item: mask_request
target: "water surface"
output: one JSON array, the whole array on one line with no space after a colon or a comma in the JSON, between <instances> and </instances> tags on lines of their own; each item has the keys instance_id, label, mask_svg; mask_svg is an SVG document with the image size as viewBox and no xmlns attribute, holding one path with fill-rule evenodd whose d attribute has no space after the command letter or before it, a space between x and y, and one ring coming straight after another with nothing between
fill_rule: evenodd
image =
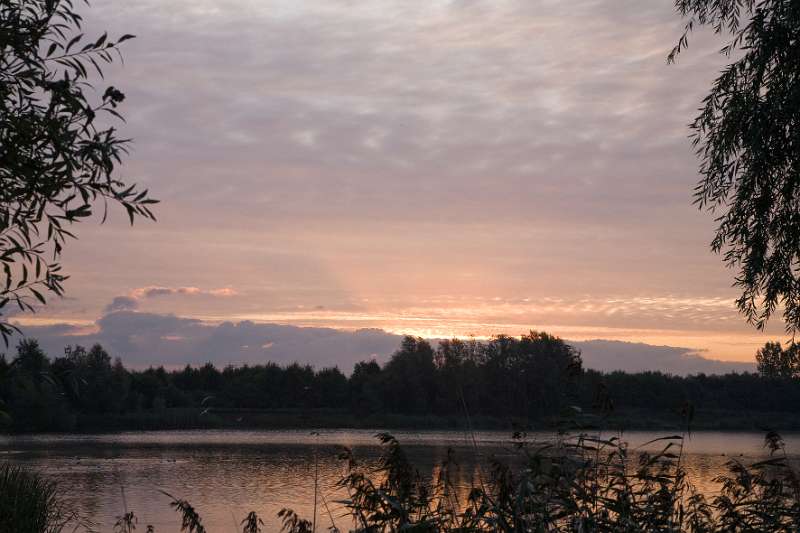
<instances>
[{"instance_id":1,"label":"water surface","mask_svg":"<svg viewBox=\"0 0 800 533\"><path fill-rule=\"evenodd\" d=\"M237 524L253 509L266 520L265 531L276 531L280 528L276 513L286 506L311 519L313 512L315 470L319 489L318 531L325 531L333 519L340 528L349 524L335 500L345 496L333 486L345 471L337 455L343 445L352 448L356 456L370 463L381 453L373 430L325 430L313 435L308 430L254 431L195 431L133 432L91 435L48 435L0 436L0 455L4 459L37 469L58 481L66 497L97 524L100 531L111 531L116 517L131 509L139 518L139 530L152 523L158 533L171 533L180 531L178 516L169 508L169 499L161 490L190 501L201 514L209 533L241 531ZM471 436L455 431L393 431L423 475L430 475L451 447L460 466L456 482L465 495L491 456L513 460L515 453L508 433L483 431ZM725 462L732 457L748 463L767 456L762 434L745 432L696 432L686 439L685 462L692 480L707 493L717 489L712 479L723 472ZM635 447L665 434L647 432L627 432L621 437ZM800 452L800 434L784 435L788 451L796 458ZM536 434L530 438L551 439L552 434Z\"/></svg>"}]
</instances>

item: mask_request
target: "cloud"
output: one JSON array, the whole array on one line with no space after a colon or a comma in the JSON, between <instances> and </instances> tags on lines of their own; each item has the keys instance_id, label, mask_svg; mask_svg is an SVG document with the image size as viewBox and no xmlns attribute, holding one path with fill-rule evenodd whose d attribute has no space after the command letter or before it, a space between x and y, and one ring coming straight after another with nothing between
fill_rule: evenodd
<instances>
[{"instance_id":1,"label":"cloud","mask_svg":"<svg viewBox=\"0 0 800 533\"><path fill-rule=\"evenodd\" d=\"M405 0L322 2L223 0L97 0L84 12L86 33L137 34L125 47L125 68L112 67L107 73L126 93L124 134L136 140L123 168L161 199L158 224L129 228L122 213L101 228L85 227L72 245L69 292L81 296L82 319L94 320L108 300L138 286L139 309L200 317L254 318L322 304L330 313L312 325L339 327L329 316L340 310L395 320L362 324L400 331L425 330L432 336L457 333L494 334L503 323L519 334L531 325L561 326L564 337L579 328L620 329L671 329L670 343L709 347L708 342L687 337L697 329L722 331L715 355L743 358L752 356L753 346L731 341L730 331L750 331L732 307L731 273L707 250L714 222L690 204L698 167L685 127L722 64L718 39L698 31L677 66L663 61L683 28L672 3L629 0L416 2ZM509 313L496 306L477 317L475 300L496 297L561 298L568 302L550 311L523 305ZM395 303L456 294L466 299L443 309ZM215 288L220 280L235 280L240 296ZM661 342L638 334L619 338Z\"/></svg>"},{"instance_id":2,"label":"cloud","mask_svg":"<svg viewBox=\"0 0 800 533\"><path fill-rule=\"evenodd\" d=\"M188 295L192 296L201 295L217 297L230 297L239 294L233 289L228 287L213 289L202 289L190 286L186 287L172 287L150 286L133 289L130 293L130 297L136 300L163 296L182 295Z\"/></svg>"},{"instance_id":3,"label":"cloud","mask_svg":"<svg viewBox=\"0 0 800 533\"><path fill-rule=\"evenodd\" d=\"M755 363L724 361L704 358L693 349L668 346L657 346L641 343L605 340L590 340L570 343L580 350L585 367L608 372L618 370L633 372L658 371L678 375L705 373L710 374L721 374L733 372L755 372Z\"/></svg>"},{"instance_id":4,"label":"cloud","mask_svg":"<svg viewBox=\"0 0 800 533\"><path fill-rule=\"evenodd\" d=\"M112 301L104 307L104 313L109 313L123 311L134 311L139 309L140 305L143 301L172 296L204 296L214 298L227 298L236 296L240 293L229 287L210 289L203 289L191 286L170 287L160 286L147 286L131 290L128 294L114 297Z\"/></svg>"},{"instance_id":5,"label":"cloud","mask_svg":"<svg viewBox=\"0 0 800 533\"><path fill-rule=\"evenodd\" d=\"M105 308L105 312L108 313L116 311L126 311L133 310L137 309L138 305L138 301L134 298L126 296L118 296L113 299Z\"/></svg>"},{"instance_id":6,"label":"cloud","mask_svg":"<svg viewBox=\"0 0 800 533\"><path fill-rule=\"evenodd\" d=\"M210 324L198 320L167 315L122 310L108 314L97 321L96 331L85 333L76 327L54 326L30 326L25 328L25 335L38 338L49 354L61 354L66 343L88 345L99 343L107 347L113 355L121 357L125 364L135 367L158 366L178 367L188 364L199 365L210 361L219 366L262 363L269 361L284 364L295 362L308 363L320 367L337 365L348 373L356 362L373 358L383 360L397 348L401 337L378 330L343 331L329 328L306 328L273 324L259 324L247 321Z\"/></svg>"},{"instance_id":7,"label":"cloud","mask_svg":"<svg viewBox=\"0 0 800 533\"><path fill-rule=\"evenodd\" d=\"M320 327L302 327L246 321L212 324L195 319L160 314L118 310L99 319L95 331L87 332L78 327L60 324L49 326L26 326L25 335L37 338L50 355L61 354L66 344L102 344L115 356L120 356L125 364L137 368L162 365L175 368L188 364L197 365L211 362L219 366L263 363L269 360L283 365L295 362L311 364L319 368L334 365L349 373L356 362L374 358L383 363L398 348L402 337L379 329L364 329L349 331ZM723 362L706 359L686 348L600 340L570 343L581 350L586 367L605 371L618 370L633 371L658 370L675 374L741 372L754 370L752 364Z\"/></svg>"}]
</instances>

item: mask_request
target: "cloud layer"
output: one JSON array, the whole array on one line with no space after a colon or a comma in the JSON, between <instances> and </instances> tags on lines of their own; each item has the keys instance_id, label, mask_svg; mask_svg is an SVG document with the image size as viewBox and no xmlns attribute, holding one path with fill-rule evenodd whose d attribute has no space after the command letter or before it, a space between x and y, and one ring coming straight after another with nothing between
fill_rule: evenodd
<instances>
[{"instance_id":1,"label":"cloud layer","mask_svg":"<svg viewBox=\"0 0 800 533\"><path fill-rule=\"evenodd\" d=\"M136 140L120 176L141 182L159 197L158 223L128 227L123 213L104 226L83 225L67 253L68 293L77 299L45 309L48 320L94 322L104 311L138 311L204 319L270 321L322 327L371 327L432 335L522 333L534 326L574 338L604 337L711 349L713 357L749 359L762 338L739 341L750 330L734 312L731 274L708 250L713 221L690 205L697 164L685 128L722 63L719 39L697 33L677 66L666 66L665 57L683 28L670 3L629 0L421 1L320 2L224 0L97 0L85 11L87 32L138 35L126 44L126 67L107 70L109 80L126 92L124 134Z\"/></svg>"},{"instance_id":2,"label":"cloud layer","mask_svg":"<svg viewBox=\"0 0 800 533\"><path fill-rule=\"evenodd\" d=\"M188 364L200 365L210 361L219 366L263 363L269 361L285 364L296 362L312 364L317 367L336 366L349 373L356 362L373 359L383 362L399 347L401 337L378 329L346 331L329 328L301 327L245 321L210 324L198 320L167 315L120 310L106 315L89 331L81 327L63 324L25 327L26 335L37 338L51 357L61 354L66 345L80 344L86 346L99 342L127 365L138 368L162 365L175 368ZM581 350L586 367L607 371L614 370L639 371L652 370L677 374L698 373L723 373L733 371L753 371L753 364L721 362L702 358L690 349L613 341L594 341L570 342Z\"/></svg>"}]
</instances>

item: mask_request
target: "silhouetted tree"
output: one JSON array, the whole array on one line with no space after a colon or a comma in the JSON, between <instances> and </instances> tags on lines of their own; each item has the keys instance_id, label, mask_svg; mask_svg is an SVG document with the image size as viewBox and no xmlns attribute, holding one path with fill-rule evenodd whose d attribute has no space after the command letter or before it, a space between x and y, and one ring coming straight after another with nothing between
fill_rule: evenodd
<instances>
[{"instance_id":1,"label":"silhouetted tree","mask_svg":"<svg viewBox=\"0 0 800 533\"><path fill-rule=\"evenodd\" d=\"M49 361L45 353L40 347L37 340L32 339L22 339L17 346L17 354L13 361L13 365L18 373L30 378L37 387L42 383L49 370Z\"/></svg>"},{"instance_id":2,"label":"silhouetted tree","mask_svg":"<svg viewBox=\"0 0 800 533\"><path fill-rule=\"evenodd\" d=\"M407 336L402 340L400 349L394 353L382 371L382 387L384 407L398 413L419 414L424 414L430 410L433 405L436 392L435 381L434 351L429 343L423 339Z\"/></svg>"},{"instance_id":3,"label":"silhouetted tree","mask_svg":"<svg viewBox=\"0 0 800 533\"><path fill-rule=\"evenodd\" d=\"M576 350L557 337L538 332L531 332L518 339L500 335L485 345L485 371L489 373L489 399L493 414L497 415L510 412L519 416L533 417L556 413L562 408L569 396L571 382L580 375L582 369L580 355Z\"/></svg>"},{"instance_id":4,"label":"silhouetted tree","mask_svg":"<svg viewBox=\"0 0 800 533\"><path fill-rule=\"evenodd\" d=\"M478 408L480 403L481 364L483 356L480 343L474 340L464 341L457 339L442 341L437 348L434 355L437 379L437 393L435 411L442 413L457 413L465 410L470 411Z\"/></svg>"},{"instance_id":5,"label":"silhouetted tree","mask_svg":"<svg viewBox=\"0 0 800 533\"><path fill-rule=\"evenodd\" d=\"M314 371L310 365L301 365L297 363L293 363L285 368L282 376L280 394L280 407L312 407L314 402Z\"/></svg>"},{"instance_id":6,"label":"silhouetted tree","mask_svg":"<svg viewBox=\"0 0 800 533\"><path fill-rule=\"evenodd\" d=\"M315 369L307 365L294 364L283 366L272 363L226 367L221 371L211 364L169 371L162 367L128 371L99 345L87 350L79 346L65 350L65 355L51 361L33 339L21 342L11 364L0 356L0 405L11 417L13 429L30 430L74 429L82 423L115 425L117 414L192 408L216 420L232 415L231 421L242 421L230 409L285 409L306 412L309 408L348 409L361 420L368 416L395 415L425 416L435 414L466 422L465 415L492 417L495 422L530 424L563 421L562 415L576 412L565 407L579 405L590 418L596 415L682 421L681 409L688 404L696 406L697 414L722 413L738 421L746 411L761 423L760 413L774 413L778 422L800 405L800 379L782 379L797 376L798 349L794 346L784 349L779 344L769 343L759 353L761 375L754 373L719 375L673 376L657 372L630 374L623 372L606 373L582 369L580 354L561 339L538 331L517 338L500 336L486 342L450 340L435 346L424 340L408 336L383 368L376 361L358 362L349 378L336 368ZM154 420L172 420L172 416L154 416ZM178 421L185 411L177 410Z\"/></svg>"},{"instance_id":7,"label":"silhouetted tree","mask_svg":"<svg viewBox=\"0 0 800 533\"><path fill-rule=\"evenodd\" d=\"M381 385L381 378L382 371L380 366L376 361L372 360L367 362L363 361L356 364L349 380L350 398L351 409L358 414L367 414L383 410L383 402L380 389Z\"/></svg>"},{"instance_id":8,"label":"silhouetted tree","mask_svg":"<svg viewBox=\"0 0 800 533\"><path fill-rule=\"evenodd\" d=\"M50 374L50 361L34 339L24 339L18 344L16 355L4 376L4 383L0 384L0 395L8 407L14 426L19 429L27 430L45 428L58 430L67 428L71 422L67 414L69 407L64 401L59 387Z\"/></svg>"},{"instance_id":9,"label":"silhouetted tree","mask_svg":"<svg viewBox=\"0 0 800 533\"><path fill-rule=\"evenodd\" d=\"M52 364L52 372L59 380L64 391L82 411L90 413L111 413L120 412L124 409L129 392L130 378L119 359L112 365L111 357L101 345L95 344L88 352L83 346L67 347L64 357L55 359Z\"/></svg>"},{"instance_id":10,"label":"silhouetted tree","mask_svg":"<svg viewBox=\"0 0 800 533\"><path fill-rule=\"evenodd\" d=\"M319 407L340 408L346 408L348 405L348 378L336 367L331 368L324 368L316 373L313 386L315 401L315 406Z\"/></svg>"},{"instance_id":11,"label":"silhouetted tree","mask_svg":"<svg viewBox=\"0 0 800 533\"><path fill-rule=\"evenodd\" d=\"M779 306L783 306L786 325L791 332L800 328L800 276L796 267L800 259L800 116L800 2L780 0L675 0L678 13L688 18L685 32L668 58L671 63L686 45L688 36L695 26L712 26L715 32L731 36L721 53L737 58L722 71L704 100L700 113L691 125L694 145L701 160L700 169L702 178L694 193L698 206L719 213L716 235L711 245L714 252L724 252L725 263L739 271L734 283L743 291L736 304L749 322L761 329Z\"/></svg>"},{"instance_id":12,"label":"silhouetted tree","mask_svg":"<svg viewBox=\"0 0 800 533\"><path fill-rule=\"evenodd\" d=\"M785 350L779 342L767 342L756 354L757 368L759 373L763 376L773 378L782 378L787 379L796 378L800 378L800 348L797 344L791 343Z\"/></svg>"},{"instance_id":13,"label":"silhouetted tree","mask_svg":"<svg viewBox=\"0 0 800 533\"><path fill-rule=\"evenodd\" d=\"M67 238L74 236L68 226L91 215L98 200L106 208L109 200L125 207L132 223L136 216L154 218L147 205L155 202L147 193L114 177L114 169L126 152L127 140L118 137L114 127L108 127L98 116L120 117L117 107L125 99L122 93L111 85L99 96L93 96L90 83L93 71L102 76L101 63L111 63L119 52L118 45L134 36L124 35L114 42L105 34L88 42L83 37L80 15L76 13L71 0L0 0L0 178L0 317L13 302L21 310L34 311L34 302L44 303L46 290L62 295L64 276L57 261ZM0 319L0 333L6 342L15 327Z\"/></svg>"}]
</instances>

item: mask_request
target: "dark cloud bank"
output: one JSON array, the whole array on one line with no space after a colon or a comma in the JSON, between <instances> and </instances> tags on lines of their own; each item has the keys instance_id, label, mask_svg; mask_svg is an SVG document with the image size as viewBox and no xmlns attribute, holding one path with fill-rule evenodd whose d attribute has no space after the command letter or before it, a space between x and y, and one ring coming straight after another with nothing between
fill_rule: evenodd
<instances>
[{"instance_id":1,"label":"dark cloud bank","mask_svg":"<svg viewBox=\"0 0 800 533\"><path fill-rule=\"evenodd\" d=\"M61 354L66 345L102 343L114 356L120 356L126 365L136 367L159 365L178 367L187 364L203 364L210 361L220 366L271 361L282 364L294 362L309 363L317 367L336 365L348 373L357 361L374 358L382 362L399 346L400 336L377 329L346 331L333 329L257 323L247 321L210 325L199 320L174 316L125 310L126 305L115 305L120 310L104 315L97 323L97 332L84 335L78 327L69 325L31 326L23 328L26 335L37 339L51 356ZM741 372L754 370L754 364L712 360L701 357L691 349L604 340L571 342L581 350L586 367L595 369L637 371L658 370L675 374Z\"/></svg>"}]
</instances>

